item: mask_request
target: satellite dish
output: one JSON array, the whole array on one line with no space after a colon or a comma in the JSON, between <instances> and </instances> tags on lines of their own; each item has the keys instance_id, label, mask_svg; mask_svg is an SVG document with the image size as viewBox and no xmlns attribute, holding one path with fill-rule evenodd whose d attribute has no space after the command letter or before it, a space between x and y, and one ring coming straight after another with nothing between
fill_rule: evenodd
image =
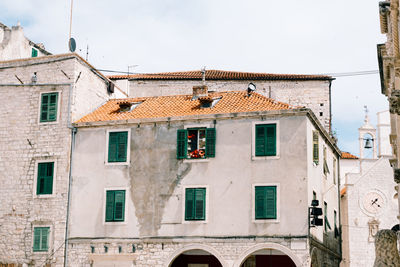
<instances>
[{"instance_id":1,"label":"satellite dish","mask_svg":"<svg viewBox=\"0 0 400 267\"><path fill-rule=\"evenodd\" d=\"M74 38L70 38L69 41L69 51L71 52L75 52L76 48L76 43Z\"/></svg>"}]
</instances>

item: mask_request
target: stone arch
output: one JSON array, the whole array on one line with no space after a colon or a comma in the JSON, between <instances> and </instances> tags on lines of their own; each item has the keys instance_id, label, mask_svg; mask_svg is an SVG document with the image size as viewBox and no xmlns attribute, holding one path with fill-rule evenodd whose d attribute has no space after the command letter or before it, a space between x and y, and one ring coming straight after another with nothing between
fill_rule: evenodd
<instances>
[{"instance_id":1,"label":"stone arch","mask_svg":"<svg viewBox=\"0 0 400 267\"><path fill-rule=\"evenodd\" d=\"M192 244L180 248L174 251L168 258L165 262L164 265L166 267L170 267L170 266L178 256L187 251L192 250L203 250L215 256L223 267L229 267L228 265L218 251L212 247L207 245L201 244Z\"/></svg>"},{"instance_id":2,"label":"stone arch","mask_svg":"<svg viewBox=\"0 0 400 267\"><path fill-rule=\"evenodd\" d=\"M239 258L235 262L233 266L234 267L240 267L242 263L246 260L248 256L257 251L265 249L272 249L280 251L287 255L294 263L296 267L300 267L303 265L298 257L293 251L286 247L282 245L275 243L261 243L263 244L258 244L251 247L240 254Z\"/></svg>"}]
</instances>

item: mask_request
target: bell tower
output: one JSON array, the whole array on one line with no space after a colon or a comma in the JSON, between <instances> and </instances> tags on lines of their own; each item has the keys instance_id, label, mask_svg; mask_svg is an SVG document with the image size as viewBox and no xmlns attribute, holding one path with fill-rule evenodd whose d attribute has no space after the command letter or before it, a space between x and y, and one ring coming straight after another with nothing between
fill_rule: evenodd
<instances>
[{"instance_id":1,"label":"bell tower","mask_svg":"<svg viewBox=\"0 0 400 267\"><path fill-rule=\"evenodd\" d=\"M369 111L367 107L368 106L364 106L365 110L365 114L364 125L358 129L359 131L359 141L360 155L360 159L366 158L365 157L369 154L368 150L372 149L372 158L375 159L377 158L377 146L376 129L370 124L369 119L368 113Z\"/></svg>"}]
</instances>

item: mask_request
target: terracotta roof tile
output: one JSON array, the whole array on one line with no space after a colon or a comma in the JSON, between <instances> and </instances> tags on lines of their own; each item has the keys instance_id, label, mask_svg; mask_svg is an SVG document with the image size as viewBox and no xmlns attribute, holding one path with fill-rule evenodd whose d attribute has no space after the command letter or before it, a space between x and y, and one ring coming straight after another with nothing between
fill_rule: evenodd
<instances>
[{"instance_id":1,"label":"terracotta roof tile","mask_svg":"<svg viewBox=\"0 0 400 267\"><path fill-rule=\"evenodd\" d=\"M347 152L342 152L341 157L343 159L358 159L358 157Z\"/></svg>"},{"instance_id":2,"label":"terracotta roof tile","mask_svg":"<svg viewBox=\"0 0 400 267\"><path fill-rule=\"evenodd\" d=\"M232 71L216 70L206 70L206 80L333 80L332 76L322 75L315 75L293 74L277 74L265 73L243 72ZM147 80L202 80L202 75L201 71L183 71L181 72L175 72L153 73L138 74L124 75L116 75L108 76L109 79L114 80L124 79Z\"/></svg>"},{"instance_id":3,"label":"terracotta roof tile","mask_svg":"<svg viewBox=\"0 0 400 267\"><path fill-rule=\"evenodd\" d=\"M77 121L77 123L82 122L91 122L136 119L149 118L159 118L176 117L196 115L233 113L246 112L276 110L284 110L297 108L284 103L279 102L256 93L252 93L249 98L246 91L235 91L229 92L208 93L212 99L220 99L212 108L201 108L201 100L192 100L192 95L161 96L153 97L147 97L123 99L117 99L111 100L93 112ZM119 103L127 103L125 102L136 103L142 102L130 111L120 112Z\"/></svg>"}]
</instances>

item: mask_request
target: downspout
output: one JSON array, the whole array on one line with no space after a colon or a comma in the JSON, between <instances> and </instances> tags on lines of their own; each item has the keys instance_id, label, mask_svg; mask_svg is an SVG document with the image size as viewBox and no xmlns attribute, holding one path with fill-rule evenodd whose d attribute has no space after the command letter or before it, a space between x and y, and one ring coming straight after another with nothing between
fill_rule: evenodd
<instances>
[{"instance_id":1,"label":"downspout","mask_svg":"<svg viewBox=\"0 0 400 267\"><path fill-rule=\"evenodd\" d=\"M332 80L329 80L329 134L332 136L332 109L331 94Z\"/></svg>"},{"instance_id":2,"label":"downspout","mask_svg":"<svg viewBox=\"0 0 400 267\"><path fill-rule=\"evenodd\" d=\"M70 160L68 184L67 195L67 203L66 224L65 234L64 255L64 267L68 266L68 247L69 227L69 214L70 208L71 192L72 176L72 172L73 154L75 143L75 137L77 130L77 128L73 127L71 121L71 112L72 96L73 86L74 85L70 84L69 92L68 109L68 116L67 127L72 130L71 131L71 137L70 156Z\"/></svg>"}]
</instances>

